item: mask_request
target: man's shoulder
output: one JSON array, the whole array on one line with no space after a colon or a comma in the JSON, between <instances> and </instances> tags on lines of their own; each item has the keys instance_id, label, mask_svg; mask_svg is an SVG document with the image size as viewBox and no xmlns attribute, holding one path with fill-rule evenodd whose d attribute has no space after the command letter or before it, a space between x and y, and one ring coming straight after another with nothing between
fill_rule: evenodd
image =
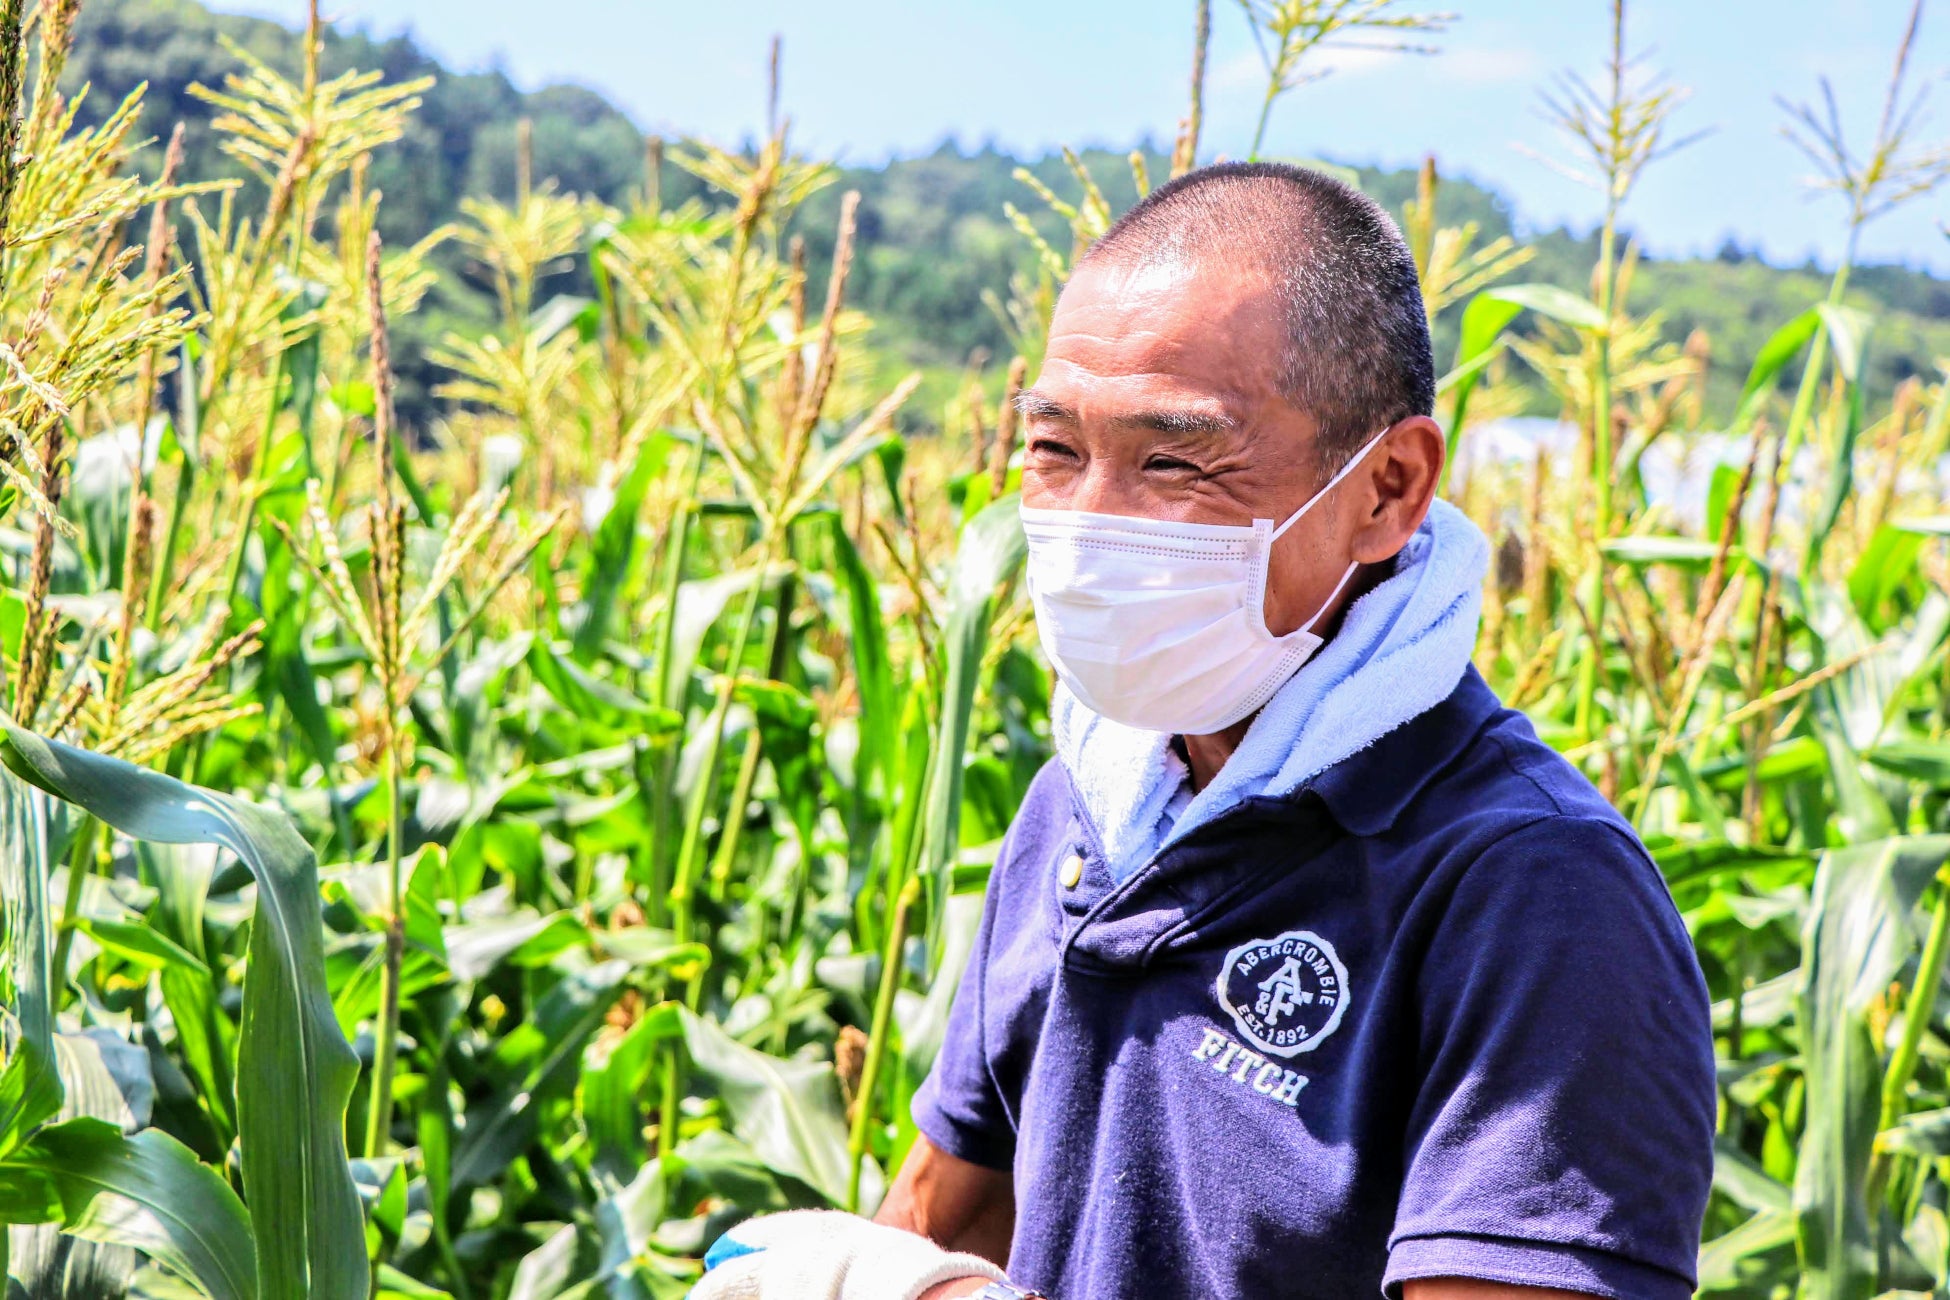
<instances>
[{"instance_id":1,"label":"man's shoulder","mask_svg":"<svg viewBox=\"0 0 1950 1300\"><path fill-rule=\"evenodd\" d=\"M1398 828L1423 835L1442 826L1470 825L1477 833L1497 840L1518 833L1547 836L1554 832L1603 844L1616 843L1634 856L1644 856L1629 823L1567 757L1543 741L1526 715L1499 703L1490 711L1472 737L1405 808Z\"/></svg>"},{"instance_id":2,"label":"man's shoulder","mask_svg":"<svg viewBox=\"0 0 1950 1300\"><path fill-rule=\"evenodd\" d=\"M1491 769L1534 792L1534 798L1556 815L1593 818L1624 825L1623 818L1590 781L1569 759L1542 739L1530 719L1519 711L1500 704L1480 738Z\"/></svg>"},{"instance_id":3,"label":"man's shoulder","mask_svg":"<svg viewBox=\"0 0 1950 1300\"><path fill-rule=\"evenodd\" d=\"M1542 740L1525 715L1500 705L1457 761L1428 786L1396 829L1407 837L1426 836L1466 841L1467 849L1456 863L1472 891L1538 891L1613 903L1634 900L1656 918L1661 929L1678 919L1662 874L1630 823L1568 759Z\"/></svg>"}]
</instances>

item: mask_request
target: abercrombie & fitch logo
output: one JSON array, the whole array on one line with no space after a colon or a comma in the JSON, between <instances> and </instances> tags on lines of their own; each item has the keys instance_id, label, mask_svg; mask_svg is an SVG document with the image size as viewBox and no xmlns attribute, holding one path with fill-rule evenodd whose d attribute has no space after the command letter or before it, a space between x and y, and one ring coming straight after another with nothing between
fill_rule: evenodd
<instances>
[{"instance_id":1,"label":"abercrombie & fitch logo","mask_svg":"<svg viewBox=\"0 0 1950 1300\"><path fill-rule=\"evenodd\" d=\"M1348 1005L1347 973L1331 944L1311 931L1289 931L1273 939L1251 941L1228 952L1217 981L1217 998L1245 1039L1261 1051L1287 1059L1312 1050L1339 1026Z\"/></svg>"},{"instance_id":2,"label":"abercrombie & fitch logo","mask_svg":"<svg viewBox=\"0 0 1950 1300\"><path fill-rule=\"evenodd\" d=\"M1216 1029L1205 1026L1201 1043L1192 1052L1193 1059L1208 1063L1213 1070L1251 1088L1254 1092L1291 1107L1297 1107L1299 1094L1308 1081L1306 1077L1269 1060L1264 1056L1238 1044Z\"/></svg>"}]
</instances>

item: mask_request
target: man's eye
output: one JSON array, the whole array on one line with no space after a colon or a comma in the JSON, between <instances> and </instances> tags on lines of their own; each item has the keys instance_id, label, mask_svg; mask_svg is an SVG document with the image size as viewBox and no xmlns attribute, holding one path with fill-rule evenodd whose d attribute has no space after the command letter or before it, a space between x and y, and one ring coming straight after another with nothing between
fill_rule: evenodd
<instances>
[{"instance_id":1,"label":"man's eye","mask_svg":"<svg viewBox=\"0 0 1950 1300\"><path fill-rule=\"evenodd\" d=\"M1167 456L1157 455L1149 458L1144 467L1148 470L1166 472L1197 472L1198 466L1184 460Z\"/></svg>"},{"instance_id":2,"label":"man's eye","mask_svg":"<svg viewBox=\"0 0 1950 1300\"><path fill-rule=\"evenodd\" d=\"M1043 438L1033 438L1029 444L1030 452L1037 455L1066 460L1078 459L1076 451L1067 445L1051 439Z\"/></svg>"}]
</instances>

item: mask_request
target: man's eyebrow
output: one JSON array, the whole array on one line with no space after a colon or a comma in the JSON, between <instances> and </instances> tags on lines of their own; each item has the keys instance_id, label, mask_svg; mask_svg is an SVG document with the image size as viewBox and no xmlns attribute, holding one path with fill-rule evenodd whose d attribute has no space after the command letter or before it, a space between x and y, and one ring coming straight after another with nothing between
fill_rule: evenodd
<instances>
[{"instance_id":1,"label":"man's eyebrow","mask_svg":"<svg viewBox=\"0 0 1950 1300\"><path fill-rule=\"evenodd\" d=\"M1018 413L1027 420L1043 420L1055 422L1076 423L1078 418L1075 408L1062 403L1044 393L1032 388L1023 391L1016 396L1014 404Z\"/></svg>"},{"instance_id":2,"label":"man's eyebrow","mask_svg":"<svg viewBox=\"0 0 1950 1300\"><path fill-rule=\"evenodd\" d=\"M1239 428L1238 421L1223 412L1206 409L1167 408L1138 412L1117 417L1113 422L1120 425L1144 428L1166 433L1203 435L1229 433Z\"/></svg>"},{"instance_id":3,"label":"man's eyebrow","mask_svg":"<svg viewBox=\"0 0 1950 1300\"><path fill-rule=\"evenodd\" d=\"M1205 408L1159 408L1118 415L1111 422L1122 427L1135 427L1176 434L1215 434L1231 432L1239 427L1237 420L1222 411ZM1015 401L1017 411L1026 419L1075 424L1079 420L1076 409L1033 388L1019 394Z\"/></svg>"}]
</instances>

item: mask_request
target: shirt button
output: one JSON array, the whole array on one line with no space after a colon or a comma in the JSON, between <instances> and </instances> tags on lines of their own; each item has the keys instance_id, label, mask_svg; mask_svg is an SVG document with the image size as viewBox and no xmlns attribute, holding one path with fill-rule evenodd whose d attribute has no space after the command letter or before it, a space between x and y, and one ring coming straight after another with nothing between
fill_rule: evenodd
<instances>
[{"instance_id":1,"label":"shirt button","mask_svg":"<svg viewBox=\"0 0 1950 1300\"><path fill-rule=\"evenodd\" d=\"M1079 884L1083 869L1083 860L1078 854L1072 853L1066 857L1060 868L1059 879L1064 889L1073 889Z\"/></svg>"}]
</instances>

